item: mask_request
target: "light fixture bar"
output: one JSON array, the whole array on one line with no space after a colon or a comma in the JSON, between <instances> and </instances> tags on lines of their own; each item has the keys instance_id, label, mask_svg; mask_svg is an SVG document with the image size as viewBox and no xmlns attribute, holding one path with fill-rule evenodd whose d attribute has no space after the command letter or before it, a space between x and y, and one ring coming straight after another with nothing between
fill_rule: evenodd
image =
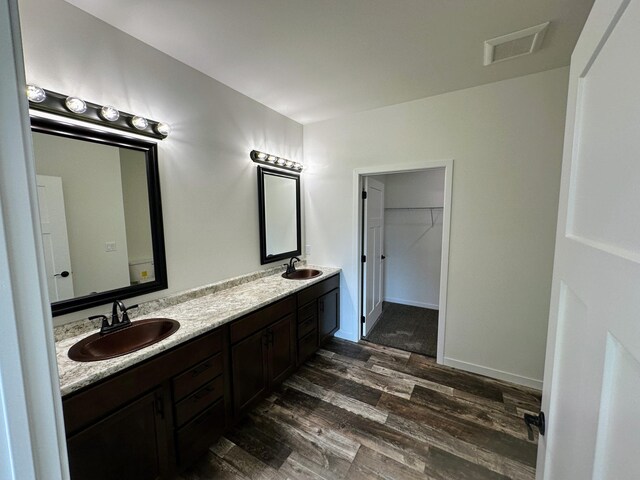
<instances>
[{"instance_id":1,"label":"light fixture bar","mask_svg":"<svg viewBox=\"0 0 640 480\"><path fill-rule=\"evenodd\" d=\"M287 159L255 150L250 151L250 158L256 163L292 171L300 173L304 168L301 163L292 161Z\"/></svg>"},{"instance_id":2,"label":"light fixture bar","mask_svg":"<svg viewBox=\"0 0 640 480\"><path fill-rule=\"evenodd\" d=\"M158 139L165 139L169 132L169 128L167 124L117 110L113 107L100 105L44 89L40 89L45 93L45 99L36 101L29 97L29 108L83 121ZM73 99L84 103L86 107L83 111L73 112L69 106L68 99ZM38 87L30 85L31 91ZM75 101L73 104L79 105ZM145 120L143 122L137 119ZM40 94L37 99L41 98ZM167 132L167 134L160 133Z\"/></svg>"}]
</instances>

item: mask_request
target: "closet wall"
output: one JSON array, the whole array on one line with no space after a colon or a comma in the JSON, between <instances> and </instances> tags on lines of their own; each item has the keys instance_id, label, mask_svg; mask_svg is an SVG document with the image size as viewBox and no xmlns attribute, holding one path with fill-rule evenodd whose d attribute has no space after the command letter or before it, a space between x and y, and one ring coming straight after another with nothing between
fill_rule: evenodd
<instances>
[{"instance_id":1,"label":"closet wall","mask_svg":"<svg viewBox=\"0 0 640 480\"><path fill-rule=\"evenodd\" d=\"M385 207L384 252L385 256L384 283L385 301L434 309L438 309L442 244L442 208L432 209L427 207L442 207L444 199L444 167L417 172L387 175L385 180Z\"/></svg>"}]
</instances>

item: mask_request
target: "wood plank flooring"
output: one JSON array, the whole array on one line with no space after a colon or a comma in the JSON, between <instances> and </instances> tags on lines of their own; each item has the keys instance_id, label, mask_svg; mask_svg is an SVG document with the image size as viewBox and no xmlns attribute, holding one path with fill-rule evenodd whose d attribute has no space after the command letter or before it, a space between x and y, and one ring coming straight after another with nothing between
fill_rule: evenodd
<instances>
[{"instance_id":1,"label":"wood plank flooring","mask_svg":"<svg viewBox=\"0 0 640 480\"><path fill-rule=\"evenodd\" d=\"M272 395L253 409L249 416L209 449L208 453L178 479L183 480L235 479L391 480L412 479L453 480L515 479L522 480L535 478L537 438L530 442L521 416L525 412L539 412L540 392L438 365L431 358L366 342L357 344L334 339L307 362Z\"/></svg>"}]
</instances>

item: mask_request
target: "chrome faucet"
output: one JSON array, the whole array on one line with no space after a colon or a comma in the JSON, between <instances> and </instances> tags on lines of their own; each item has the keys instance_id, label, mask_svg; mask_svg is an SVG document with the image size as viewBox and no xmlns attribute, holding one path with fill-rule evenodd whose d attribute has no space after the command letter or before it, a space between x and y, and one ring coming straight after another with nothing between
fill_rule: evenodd
<instances>
[{"instance_id":1,"label":"chrome faucet","mask_svg":"<svg viewBox=\"0 0 640 480\"><path fill-rule=\"evenodd\" d=\"M288 264L284 264L285 267L286 265L286 270L285 274L288 275L296 271L295 264L301 260L297 257L292 257L289 262Z\"/></svg>"}]
</instances>

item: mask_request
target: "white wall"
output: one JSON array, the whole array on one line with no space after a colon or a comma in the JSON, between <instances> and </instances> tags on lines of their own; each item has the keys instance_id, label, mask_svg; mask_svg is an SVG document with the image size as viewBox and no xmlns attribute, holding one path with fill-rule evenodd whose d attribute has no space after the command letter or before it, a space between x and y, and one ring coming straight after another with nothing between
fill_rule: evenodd
<instances>
[{"instance_id":1,"label":"white wall","mask_svg":"<svg viewBox=\"0 0 640 480\"><path fill-rule=\"evenodd\" d=\"M562 68L545 72L361 113L304 127L305 163L306 243L313 246L312 263L340 265L343 269L344 279L341 292L342 337L357 340L358 268L354 235L353 168L407 163L439 159L454 159L445 359L448 364L536 386L542 378L547 324L568 75L568 68Z\"/></svg>"},{"instance_id":2,"label":"white wall","mask_svg":"<svg viewBox=\"0 0 640 480\"><path fill-rule=\"evenodd\" d=\"M433 168L421 172L403 173L386 175L385 199L384 246L384 297L385 301L428 308L438 309L440 286L443 222L443 210L411 210L406 208L443 206L445 168Z\"/></svg>"},{"instance_id":3,"label":"white wall","mask_svg":"<svg viewBox=\"0 0 640 480\"><path fill-rule=\"evenodd\" d=\"M147 181L146 160L143 152L124 148L120 148L120 164L122 176L122 189L125 223L126 227L127 247L129 263L140 261L148 261L153 259L153 255Z\"/></svg>"},{"instance_id":4,"label":"white wall","mask_svg":"<svg viewBox=\"0 0 640 480\"><path fill-rule=\"evenodd\" d=\"M37 133L32 136L37 174L61 177L63 191L74 291L76 297L123 287L129 285L128 253L124 211L119 148L91 142L78 141L59 136ZM117 250L107 252L105 246L106 242L115 242Z\"/></svg>"},{"instance_id":5,"label":"white wall","mask_svg":"<svg viewBox=\"0 0 640 480\"><path fill-rule=\"evenodd\" d=\"M249 160L249 151L256 149L302 162L302 129L300 125L114 28L61 0L21 0L20 5L27 80L48 89L78 96L99 104L110 104L121 110L168 122L173 130L169 137L159 143L159 163L168 270L169 289L132 300L133 303L260 269L256 166ZM108 310L107 306L55 318L56 324Z\"/></svg>"}]
</instances>

